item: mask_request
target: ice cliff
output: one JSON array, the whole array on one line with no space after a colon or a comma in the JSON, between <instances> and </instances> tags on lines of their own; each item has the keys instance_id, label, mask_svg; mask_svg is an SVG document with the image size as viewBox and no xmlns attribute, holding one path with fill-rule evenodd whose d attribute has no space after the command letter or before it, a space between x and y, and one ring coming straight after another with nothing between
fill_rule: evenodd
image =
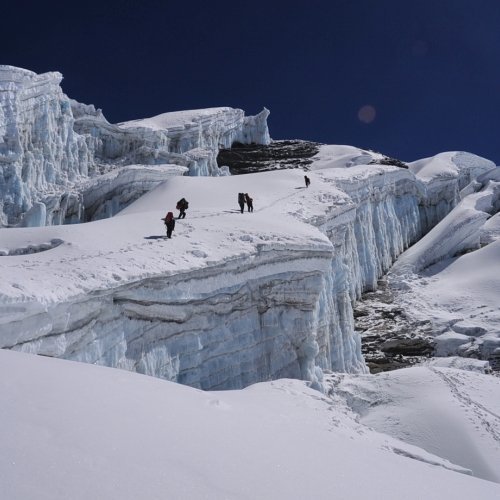
<instances>
[{"instance_id":1,"label":"ice cliff","mask_svg":"<svg viewBox=\"0 0 500 500\"><path fill-rule=\"evenodd\" d=\"M115 125L108 122L100 111L91 105L84 105L68 98L61 89L62 74L55 72L39 74L19 68L3 65L0 69L0 226L35 226L79 222L95 219L94 214L112 215L145 192L144 185L130 185L122 196L115 183L110 185L102 206L93 206L89 213L84 190L90 178L99 183L102 194L106 189L105 177L101 182L94 179L116 168L129 165L175 165L168 175L184 173L176 167L182 166L192 175L225 175L228 171L217 168L216 157L220 147L230 147L233 142L267 144L270 140L266 122L269 112L265 109L255 117L246 117L242 110L225 107L183 112L166 113L152 118ZM148 180L150 188L162 180L155 171Z\"/></svg>"},{"instance_id":2,"label":"ice cliff","mask_svg":"<svg viewBox=\"0 0 500 500\"><path fill-rule=\"evenodd\" d=\"M0 302L0 347L129 369L206 389L240 388L259 381L284 377L303 378L320 388L323 370L362 372L366 369L361 353L359 336L354 330L352 305L364 290L376 288L377 278L388 269L399 254L422 235L423 212L435 210L432 204L426 204L421 183L409 169L377 163L379 156L353 148L325 146L314 159L310 173L311 187L303 188L303 171L298 169L225 177L171 177L112 218L88 224L2 230ZM173 240L163 240L160 219L181 194L192 201L186 220L178 221ZM237 192L244 190L254 195L255 212L242 214L235 210ZM448 193L455 193L465 173L458 171L441 187ZM475 156L479 170L486 170L490 164ZM39 253L28 256L30 248Z\"/></svg>"},{"instance_id":3,"label":"ice cliff","mask_svg":"<svg viewBox=\"0 0 500 500\"><path fill-rule=\"evenodd\" d=\"M60 191L66 189L80 179L88 176L93 166L89 149L84 138L73 131L74 121L69 100L65 97L60 86L62 75L55 72L38 75L30 71L8 66L0 66L0 183L0 225L14 224L18 222L24 213L33 208L35 202L41 202L42 194L55 190ZM44 210L39 206L36 210L39 214ZM73 195L68 190L67 199ZM54 205L57 197L53 195Z\"/></svg>"}]
</instances>

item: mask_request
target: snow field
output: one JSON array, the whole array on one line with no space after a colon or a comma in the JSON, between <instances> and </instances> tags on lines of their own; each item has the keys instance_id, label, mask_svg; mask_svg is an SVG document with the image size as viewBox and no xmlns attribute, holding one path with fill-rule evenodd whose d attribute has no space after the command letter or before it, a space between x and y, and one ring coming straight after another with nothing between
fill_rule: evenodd
<instances>
[{"instance_id":1,"label":"snow field","mask_svg":"<svg viewBox=\"0 0 500 500\"><path fill-rule=\"evenodd\" d=\"M433 415L428 398L423 397L441 378L432 374L422 377L421 369L401 370L393 375L393 381L381 376L360 377L344 375L341 388L334 391L334 400L310 389L300 380L282 380L254 385L242 391L205 392L160 380L118 370L0 350L1 372L0 397L4 403L0 412L2 451L0 455L0 480L4 497L14 500L36 497L42 500L101 498L126 500L140 497L181 499L260 498L264 499L327 498L357 499L369 496L373 498L443 499L496 498L500 492L499 484L472 477L467 470L421 449L367 427L340 398L348 383L353 396L366 397L366 385L371 381L382 394L391 394L395 406L384 411L384 404L372 407L382 421L388 419L395 407L401 410L395 415L405 426L417 421L412 416L412 396L421 397L421 409L429 411L426 424L432 426ZM455 405L454 398L443 383L438 406L449 416L458 411L456 433L446 433L441 440L479 443L478 454L498 464L498 451L491 455L487 439L479 440L480 432L461 418L469 408ZM475 390L482 385L481 397L471 409L496 410L500 388L497 379L448 369L439 372L463 382L470 376ZM398 393L396 379L399 374L406 378L405 390ZM481 423L474 411L470 417Z\"/></svg>"}]
</instances>

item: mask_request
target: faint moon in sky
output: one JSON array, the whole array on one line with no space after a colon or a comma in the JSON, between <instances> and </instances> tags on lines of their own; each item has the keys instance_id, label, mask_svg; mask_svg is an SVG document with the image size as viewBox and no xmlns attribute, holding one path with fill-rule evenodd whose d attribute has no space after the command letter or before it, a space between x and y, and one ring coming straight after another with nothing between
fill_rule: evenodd
<instances>
[{"instance_id":1,"label":"faint moon in sky","mask_svg":"<svg viewBox=\"0 0 500 500\"><path fill-rule=\"evenodd\" d=\"M361 122L366 123L370 123L374 121L376 116L376 109L371 105L364 105L359 109L358 114L358 118Z\"/></svg>"}]
</instances>

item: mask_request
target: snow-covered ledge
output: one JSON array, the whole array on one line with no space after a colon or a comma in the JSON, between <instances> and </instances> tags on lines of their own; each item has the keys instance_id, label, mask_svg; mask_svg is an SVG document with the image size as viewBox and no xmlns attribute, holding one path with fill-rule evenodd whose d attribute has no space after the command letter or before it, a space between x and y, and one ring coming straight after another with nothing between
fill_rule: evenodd
<instances>
[{"instance_id":1,"label":"snow-covered ledge","mask_svg":"<svg viewBox=\"0 0 500 500\"><path fill-rule=\"evenodd\" d=\"M216 160L219 148L230 148L234 142L239 142L245 144L255 143L260 144L270 144L270 139L267 121L269 111L265 109L255 116L245 117L244 112L240 109L225 107L213 108L165 113L149 118L120 123L120 128L132 133L135 138L139 138L145 145L141 151L143 163L153 163L159 155L166 155L169 159L171 154L176 154L185 159L191 175L196 176L200 175L219 176L220 172Z\"/></svg>"}]
</instances>

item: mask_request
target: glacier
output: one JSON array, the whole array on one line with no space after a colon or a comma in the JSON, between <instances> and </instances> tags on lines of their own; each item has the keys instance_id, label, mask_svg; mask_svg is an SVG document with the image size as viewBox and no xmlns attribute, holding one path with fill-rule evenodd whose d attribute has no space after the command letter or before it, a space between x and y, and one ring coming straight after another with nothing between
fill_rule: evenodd
<instances>
[{"instance_id":1,"label":"glacier","mask_svg":"<svg viewBox=\"0 0 500 500\"><path fill-rule=\"evenodd\" d=\"M89 215L82 185L116 168L132 165L175 165L167 175L188 173L192 175L227 175L228 171L217 166L216 158L220 147L231 147L234 142L268 144L270 140L267 122L269 111L265 108L257 116L246 116L242 110L225 107L167 113L151 118L118 124L108 123L101 110L68 98L61 89L62 74L55 72L40 74L12 66L0 65L0 218L0 226L36 226L89 221L95 211L101 216L114 215L124 204L124 200L132 201L142 194L141 189L133 199L130 191L120 198L116 183L110 185L103 207L93 207ZM108 184L102 179L99 190L104 191ZM150 184L158 175L149 178ZM179 166L186 168L181 173Z\"/></svg>"},{"instance_id":2,"label":"glacier","mask_svg":"<svg viewBox=\"0 0 500 500\"><path fill-rule=\"evenodd\" d=\"M423 189L411 170L372 162L377 156L353 148L339 165L338 161L344 147L324 146L310 170L311 188L303 188L303 170L297 169L236 176L214 177L172 176L113 217L87 224L30 228L2 229L0 268L4 278L0 286L0 347L127 369L205 389L237 389L259 381L285 377L304 379L321 389L324 370L363 373L367 371L361 352L360 336L355 332L352 307L363 291L377 287L377 279L409 245L422 236L422 211L435 209L422 198ZM161 218L182 194L191 201L187 219L178 222L173 240L166 241L161 234ZM243 189L253 194L256 212L240 214L236 208L236 194ZM440 186L448 193L458 191L463 174L457 166L456 175ZM476 156L476 166L485 172L491 165ZM33 256L23 250L28 245L41 250Z\"/></svg>"},{"instance_id":3,"label":"glacier","mask_svg":"<svg viewBox=\"0 0 500 500\"><path fill-rule=\"evenodd\" d=\"M312 184L307 190L303 184L303 168L233 176L217 165L217 152L236 143L270 144L266 109L254 117L245 117L241 110L226 107L166 113L150 118L110 125L97 108L72 101L62 93L60 73L37 74L4 65L0 69L2 92L1 194L3 226L0 231L0 347L15 350L126 369L204 389L233 389L282 377L301 378L321 390L325 371L364 373L368 370L361 354L361 339L354 326L353 306L364 291L377 289L377 281L403 252L446 216L473 187L482 185L478 179L496 166L490 161L465 152L449 152L413 163L391 162L382 154L343 145L320 145L306 167ZM173 240L165 240L161 219L182 196L191 201L187 219L177 222ZM237 192L249 192L254 199L255 212L240 214L235 206Z\"/></svg>"}]
</instances>

